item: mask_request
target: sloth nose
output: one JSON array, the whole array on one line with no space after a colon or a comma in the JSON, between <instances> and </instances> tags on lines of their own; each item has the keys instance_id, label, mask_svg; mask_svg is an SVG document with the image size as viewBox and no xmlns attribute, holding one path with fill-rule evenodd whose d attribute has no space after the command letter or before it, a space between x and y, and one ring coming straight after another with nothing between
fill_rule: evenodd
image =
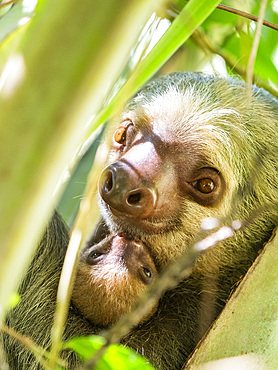
<instances>
[{"instance_id":1,"label":"sloth nose","mask_svg":"<svg viewBox=\"0 0 278 370\"><path fill-rule=\"evenodd\" d=\"M124 164L116 163L110 165L104 169L100 176L99 183L99 191L102 198L107 204L117 211L129 215L137 217L147 217L154 209L156 197L154 191L143 184L139 177L131 168Z\"/></svg>"}]
</instances>

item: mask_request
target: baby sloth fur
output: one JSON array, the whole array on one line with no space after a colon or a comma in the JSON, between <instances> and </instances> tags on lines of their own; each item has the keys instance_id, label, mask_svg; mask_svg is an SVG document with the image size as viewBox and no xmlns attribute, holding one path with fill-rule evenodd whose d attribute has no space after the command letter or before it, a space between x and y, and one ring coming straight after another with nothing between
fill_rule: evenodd
<instances>
[{"instance_id":1,"label":"baby sloth fur","mask_svg":"<svg viewBox=\"0 0 278 370\"><path fill-rule=\"evenodd\" d=\"M120 317L130 311L132 306L138 299L157 275L157 270L146 248L141 241L128 240L124 235L117 235L107 237L97 245L89 246L82 251L72 296L72 301L84 316L90 320L95 324L102 326L109 326L117 322ZM144 319L145 320L150 317L156 307L154 307Z\"/></svg>"},{"instance_id":2,"label":"baby sloth fur","mask_svg":"<svg viewBox=\"0 0 278 370\"><path fill-rule=\"evenodd\" d=\"M145 356L158 370L180 369L200 339L224 306L234 286L246 272L269 237L278 220L278 189L277 174L278 152L278 101L265 91L254 86L250 97L243 81L192 73L175 73L150 81L131 99L119 120L119 125L114 135L109 161L100 178L99 186L102 221L106 235L127 235L130 240L139 240L148 252L145 256L153 271L163 269L172 258L177 258L190 247L198 235L204 217L214 217L227 221L252 219L230 239L219 243L200 257L194 267L192 274L173 289L165 293L152 315L121 341ZM7 316L7 324L22 333L29 336L38 344L49 348L58 281L68 241L68 232L59 216L55 214L46 231L45 235L20 287L21 301ZM90 295L90 289L81 290L82 285L87 286L80 273L70 310L64 335L65 339L80 335L87 335L100 332L103 317L94 322L96 311L90 319L90 309L79 305L78 301L83 294ZM4 334L4 345L8 362L12 369L41 369L33 355L15 340ZM69 369L73 369L79 361L73 353L65 353ZM100 301L99 296L103 291L99 289L88 298L91 306ZM138 292L145 286L139 278L137 288ZM90 240L90 247L101 240ZM84 261L81 257L80 267L82 271ZM108 319L107 324L115 320Z\"/></svg>"}]
</instances>

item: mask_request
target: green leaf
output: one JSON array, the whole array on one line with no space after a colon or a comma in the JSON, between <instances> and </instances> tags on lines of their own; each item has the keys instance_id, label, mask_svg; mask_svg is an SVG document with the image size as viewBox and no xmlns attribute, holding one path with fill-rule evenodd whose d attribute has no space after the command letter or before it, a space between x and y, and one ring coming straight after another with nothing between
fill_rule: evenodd
<instances>
[{"instance_id":1,"label":"green leaf","mask_svg":"<svg viewBox=\"0 0 278 370\"><path fill-rule=\"evenodd\" d=\"M262 43L259 47L259 51L257 55L255 63L255 67L254 69L256 74L267 81L269 79L278 86L278 72L276 67L271 58L266 58L265 56L268 55L271 57L271 55L268 51L268 47Z\"/></svg>"},{"instance_id":2,"label":"green leaf","mask_svg":"<svg viewBox=\"0 0 278 370\"><path fill-rule=\"evenodd\" d=\"M98 363L96 367L97 370L138 370L143 369L147 370L151 370L154 368L146 362L147 360L137 354L129 348L118 345L111 345L106 352L102 358ZM93 355L101 346L105 344L105 338L98 336L90 336L88 337L81 337L75 338L65 343L63 348L69 348L74 350L80 357L84 361L89 360Z\"/></svg>"}]
</instances>

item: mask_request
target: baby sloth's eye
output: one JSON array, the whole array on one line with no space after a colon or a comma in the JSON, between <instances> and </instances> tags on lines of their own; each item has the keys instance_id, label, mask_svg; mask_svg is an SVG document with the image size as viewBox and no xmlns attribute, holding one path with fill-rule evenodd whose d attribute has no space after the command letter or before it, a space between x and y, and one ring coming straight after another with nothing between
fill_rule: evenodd
<instances>
[{"instance_id":1,"label":"baby sloth's eye","mask_svg":"<svg viewBox=\"0 0 278 370\"><path fill-rule=\"evenodd\" d=\"M212 192L215 188L215 184L213 180L209 178L204 178L199 180L198 180L193 183L193 185L196 189L202 193L203 193L207 194Z\"/></svg>"},{"instance_id":2,"label":"baby sloth's eye","mask_svg":"<svg viewBox=\"0 0 278 370\"><path fill-rule=\"evenodd\" d=\"M144 267L143 266L143 271L145 275L147 278L151 278L152 276L152 274L150 270Z\"/></svg>"},{"instance_id":3,"label":"baby sloth's eye","mask_svg":"<svg viewBox=\"0 0 278 370\"><path fill-rule=\"evenodd\" d=\"M142 281L145 285L149 285L154 279L155 278L155 274L152 269L147 267L141 266L139 270L139 274Z\"/></svg>"},{"instance_id":4,"label":"baby sloth's eye","mask_svg":"<svg viewBox=\"0 0 278 370\"><path fill-rule=\"evenodd\" d=\"M86 261L89 265L93 265L99 262L103 256L104 255L103 252L96 250L88 254Z\"/></svg>"}]
</instances>

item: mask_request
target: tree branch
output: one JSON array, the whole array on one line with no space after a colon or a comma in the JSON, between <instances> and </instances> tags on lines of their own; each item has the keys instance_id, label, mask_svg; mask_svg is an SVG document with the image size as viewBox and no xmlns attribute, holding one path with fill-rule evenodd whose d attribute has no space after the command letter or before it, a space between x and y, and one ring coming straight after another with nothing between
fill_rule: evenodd
<instances>
[{"instance_id":1,"label":"tree branch","mask_svg":"<svg viewBox=\"0 0 278 370\"><path fill-rule=\"evenodd\" d=\"M258 22L259 17L256 16L246 12L240 10L235 8L230 7L225 5L220 4L215 8L238 15L245 18L253 21ZM278 31L278 25L268 21L264 20L263 21L263 25L264 25L277 31ZM191 0L185 0L185 1L189 2Z\"/></svg>"}]
</instances>

